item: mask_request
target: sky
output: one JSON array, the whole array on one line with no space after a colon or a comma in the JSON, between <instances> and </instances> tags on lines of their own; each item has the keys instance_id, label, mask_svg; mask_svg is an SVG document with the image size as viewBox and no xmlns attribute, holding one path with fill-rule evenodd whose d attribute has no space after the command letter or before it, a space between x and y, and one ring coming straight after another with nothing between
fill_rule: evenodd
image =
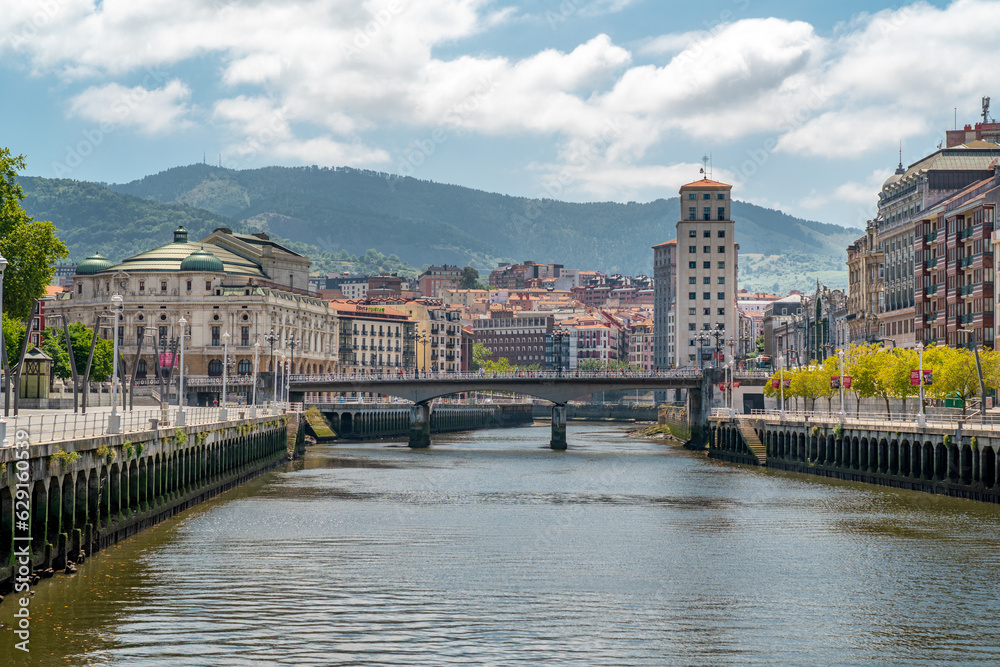
<instances>
[{"instance_id":1,"label":"sky","mask_svg":"<svg viewBox=\"0 0 1000 667\"><path fill-rule=\"evenodd\" d=\"M893 4L871 1L706 0L682 3L659 0L4 0L0 26L0 143L28 159L27 175L122 183L170 168L202 161L239 169L273 165L351 166L513 195L577 201L646 201L675 196L680 185L697 179L707 155L713 179L733 183L736 198L810 219L859 228L874 214L877 192L901 159L905 166L934 151L948 128L981 120L981 97L993 94L995 25L1000 25L1000 2L981 0Z\"/></svg>"}]
</instances>

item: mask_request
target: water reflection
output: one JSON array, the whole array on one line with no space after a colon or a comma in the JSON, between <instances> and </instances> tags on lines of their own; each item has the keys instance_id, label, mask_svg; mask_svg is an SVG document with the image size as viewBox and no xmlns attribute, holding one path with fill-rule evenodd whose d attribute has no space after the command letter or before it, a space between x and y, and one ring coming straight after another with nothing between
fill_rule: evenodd
<instances>
[{"instance_id":1,"label":"water reflection","mask_svg":"<svg viewBox=\"0 0 1000 667\"><path fill-rule=\"evenodd\" d=\"M260 664L714 665L775 664L991 664L1000 650L1000 633L992 623L1000 580L996 567L999 508L951 499L731 466L626 435L624 428L570 424L568 453L548 452L546 427L476 432L436 438L434 448L420 452L386 443L313 448L304 462L265 477L168 522L88 562L74 579L44 582L36 595L32 664L100 664L229 665Z\"/></svg>"}]
</instances>

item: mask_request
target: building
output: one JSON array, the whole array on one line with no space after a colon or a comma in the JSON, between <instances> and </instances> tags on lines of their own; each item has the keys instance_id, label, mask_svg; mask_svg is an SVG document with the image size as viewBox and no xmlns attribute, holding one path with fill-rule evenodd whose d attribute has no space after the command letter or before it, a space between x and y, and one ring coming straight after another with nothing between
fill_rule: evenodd
<instances>
[{"instance_id":1,"label":"building","mask_svg":"<svg viewBox=\"0 0 1000 667\"><path fill-rule=\"evenodd\" d=\"M179 357L169 352L177 349L184 334L186 403L204 405L220 399L225 359L228 363L229 398L250 398L255 350L259 353L259 369L263 376L259 389L266 398L274 386L274 369L294 373L326 373L335 370L336 319L327 303L306 290L310 260L270 240L266 234L243 235L222 227L198 242L189 242L187 231L182 226L175 231L173 241L115 264L96 254L79 263L71 289L49 304L50 312L94 328L97 315L102 314L99 327L108 332L114 327L108 315L113 294L124 298L118 337L129 374L141 381L157 377L155 369L163 364L162 375L179 365Z\"/></svg>"},{"instance_id":2,"label":"building","mask_svg":"<svg viewBox=\"0 0 1000 667\"><path fill-rule=\"evenodd\" d=\"M878 338L878 314L880 310L880 297L882 293L883 253L877 249L875 225L870 220L866 227L866 233L847 248L848 284L848 294L846 302L846 317L849 344L864 344Z\"/></svg>"},{"instance_id":3,"label":"building","mask_svg":"<svg viewBox=\"0 0 1000 667\"><path fill-rule=\"evenodd\" d=\"M545 350L546 336L553 333L554 318L533 313L521 313L506 309L498 309L491 312L490 317L473 321L474 342L484 345L492 353L486 358L491 361L498 361L501 357L506 358L512 365L525 366L543 365L545 361Z\"/></svg>"},{"instance_id":4,"label":"building","mask_svg":"<svg viewBox=\"0 0 1000 667\"><path fill-rule=\"evenodd\" d=\"M366 298L375 299L398 299L402 297L403 283L402 278L395 274L380 274L376 276L369 276L367 280L368 284L366 294Z\"/></svg>"},{"instance_id":5,"label":"building","mask_svg":"<svg viewBox=\"0 0 1000 667\"><path fill-rule=\"evenodd\" d=\"M642 320L631 325L628 338L629 354L628 361L631 366L646 371L652 371L655 367L655 345L654 324L652 320Z\"/></svg>"},{"instance_id":6,"label":"building","mask_svg":"<svg viewBox=\"0 0 1000 667\"><path fill-rule=\"evenodd\" d=\"M366 298L368 287L368 276L343 274L339 275L331 275L324 278L314 278L317 290L339 290L343 296L343 300L357 300Z\"/></svg>"},{"instance_id":7,"label":"building","mask_svg":"<svg viewBox=\"0 0 1000 667\"><path fill-rule=\"evenodd\" d=\"M982 140L976 140L936 151L904 169L901 160L894 174L886 180L879 195L878 214L873 222L876 247L882 256L879 296L879 337L893 340L901 347L913 347L915 343L914 248L915 223L924 218L924 212L968 187L992 176L991 164L1000 157L1000 145Z\"/></svg>"},{"instance_id":8,"label":"building","mask_svg":"<svg viewBox=\"0 0 1000 667\"><path fill-rule=\"evenodd\" d=\"M539 264L532 261L526 261L521 264L500 263L489 275L489 287L499 289L518 290L529 286L528 281L537 279L554 278L560 278L563 267L561 264Z\"/></svg>"},{"instance_id":9,"label":"building","mask_svg":"<svg viewBox=\"0 0 1000 667\"><path fill-rule=\"evenodd\" d=\"M675 365L680 366L698 366L713 358L711 351L719 346L719 341L735 340L738 336L736 306L737 251L734 222L730 218L731 186L706 178L680 187L682 220L676 224L677 258L677 281L675 306L676 346Z\"/></svg>"},{"instance_id":10,"label":"building","mask_svg":"<svg viewBox=\"0 0 1000 667\"><path fill-rule=\"evenodd\" d=\"M451 373L462 371L462 308L455 306L446 306L440 300L430 299L418 299L396 302L393 307L406 315L413 324L415 337L416 367L422 371Z\"/></svg>"},{"instance_id":11,"label":"building","mask_svg":"<svg viewBox=\"0 0 1000 667\"><path fill-rule=\"evenodd\" d=\"M405 313L381 303L366 301L331 301L329 305L337 316L339 337L337 372L359 374L367 373L397 373L413 369L415 364L414 345L414 326Z\"/></svg>"},{"instance_id":12,"label":"building","mask_svg":"<svg viewBox=\"0 0 1000 667\"><path fill-rule=\"evenodd\" d=\"M981 180L925 211L915 225L916 286L916 340L926 345L931 343L960 346L973 340L976 344L991 348L995 347L995 258L993 247L1000 239L994 230L997 206L1000 199L1000 168L994 160L992 176Z\"/></svg>"},{"instance_id":13,"label":"building","mask_svg":"<svg viewBox=\"0 0 1000 667\"><path fill-rule=\"evenodd\" d=\"M417 290L421 296L431 298L441 298L445 289L457 289L462 277L462 269L455 266L444 265L442 266L432 266L418 276L417 285Z\"/></svg>"},{"instance_id":14,"label":"building","mask_svg":"<svg viewBox=\"0 0 1000 667\"><path fill-rule=\"evenodd\" d=\"M672 367L676 362L673 340L668 336L673 332L668 322L676 299L677 277L677 241L674 239L654 246L654 324L653 328L654 344L654 366L663 369Z\"/></svg>"},{"instance_id":15,"label":"building","mask_svg":"<svg viewBox=\"0 0 1000 667\"><path fill-rule=\"evenodd\" d=\"M771 302L765 309L762 325L762 330L764 338L764 354L774 359L784 359L787 368L791 359L788 352L795 349L793 339L795 318L802 312L802 295L796 294Z\"/></svg>"}]
</instances>

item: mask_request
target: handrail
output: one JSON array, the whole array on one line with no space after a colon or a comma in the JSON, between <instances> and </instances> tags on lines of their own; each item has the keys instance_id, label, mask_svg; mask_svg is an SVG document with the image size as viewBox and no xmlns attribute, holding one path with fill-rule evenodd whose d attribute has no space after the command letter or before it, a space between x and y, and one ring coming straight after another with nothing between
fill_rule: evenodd
<instances>
[{"instance_id":1,"label":"handrail","mask_svg":"<svg viewBox=\"0 0 1000 667\"><path fill-rule=\"evenodd\" d=\"M696 370L652 371L555 371L521 371L496 373L422 371L418 374L412 371L380 374L376 373L346 374L340 373L301 375L291 375L289 379L291 383L324 382L356 382L377 381L382 382L397 381L404 382L421 381L436 382L444 380L530 380L534 379L557 380L600 379L700 379L703 372ZM767 372L734 374L735 379L746 379L767 378L772 375Z\"/></svg>"}]
</instances>

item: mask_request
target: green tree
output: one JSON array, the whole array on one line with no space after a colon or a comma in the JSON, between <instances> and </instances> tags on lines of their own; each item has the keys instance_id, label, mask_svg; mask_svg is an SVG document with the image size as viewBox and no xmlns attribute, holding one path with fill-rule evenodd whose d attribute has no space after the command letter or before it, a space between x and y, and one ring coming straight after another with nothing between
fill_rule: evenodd
<instances>
[{"instance_id":1,"label":"green tree","mask_svg":"<svg viewBox=\"0 0 1000 667\"><path fill-rule=\"evenodd\" d=\"M760 334L755 341L755 355L759 356L764 354L764 350L765 345L764 338L764 334Z\"/></svg>"},{"instance_id":2,"label":"green tree","mask_svg":"<svg viewBox=\"0 0 1000 667\"><path fill-rule=\"evenodd\" d=\"M25 196L17 180L17 172L25 168L24 156L12 156L8 148L0 148L0 252L9 263L4 275L4 285L2 311L18 319L26 319L31 312L33 300L45 294L45 289L54 275L54 263L69 256L65 245L56 235L56 227L50 222L36 221L23 210L21 203Z\"/></svg>"},{"instance_id":3,"label":"green tree","mask_svg":"<svg viewBox=\"0 0 1000 667\"><path fill-rule=\"evenodd\" d=\"M481 368L484 368L489 358L494 353L483 344L478 342L474 342L472 352L471 371L477 371Z\"/></svg>"},{"instance_id":4,"label":"green tree","mask_svg":"<svg viewBox=\"0 0 1000 667\"><path fill-rule=\"evenodd\" d=\"M483 365L484 370L487 372L507 373L516 371L518 367L511 364L508 358L504 357L500 357L497 361L486 361Z\"/></svg>"},{"instance_id":5,"label":"green tree","mask_svg":"<svg viewBox=\"0 0 1000 667\"><path fill-rule=\"evenodd\" d=\"M467 266L463 268L461 277L457 286L461 289L476 289L480 287L479 282L479 278L480 276L478 270L470 266Z\"/></svg>"},{"instance_id":6,"label":"green tree","mask_svg":"<svg viewBox=\"0 0 1000 667\"><path fill-rule=\"evenodd\" d=\"M25 334L25 327L24 323L13 318L4 313L2 321L4 342L6 349L8 362L12 367L16 364L20 350Z\"/></svg>"},{"instance_id":7,"label":"green tree","mask_svg":"<svg viewBox=\"0 0 1000 667\"><path fill-rule=\"evenodd\" d=\"M60 378L72 378L72 371L69 365L69 357L65 342L64 330L49 327L44 334L43 351L53 358L53 373ZM77 322L69 325L70 336L77 371L80 376L84 374L94 332L82 323ZM113 341L103 339L99 339L95 348L93 361L91 367L90 380L100 382L109 379L113 371Z\"/></svg>"}]
</instances>

